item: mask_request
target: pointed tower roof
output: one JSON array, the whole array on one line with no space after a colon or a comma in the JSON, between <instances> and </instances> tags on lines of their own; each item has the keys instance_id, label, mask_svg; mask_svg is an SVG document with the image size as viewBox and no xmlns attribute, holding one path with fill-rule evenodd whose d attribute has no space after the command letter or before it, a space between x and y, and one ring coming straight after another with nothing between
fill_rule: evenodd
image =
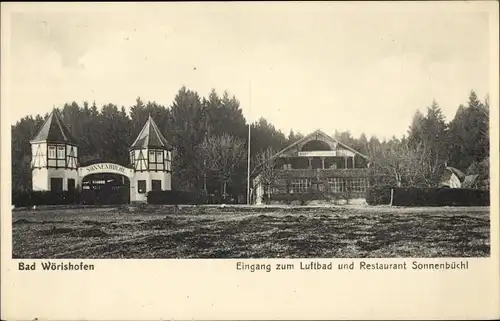
<instances>
[{"instance_id":1,"label":"pointed tower roof","mask_svg":"<svg viewBox=\"0 0 500 321\"><path fill-rule=\"evenodd\" d=\"M38 142L61 143L72 144L76 145L77 143L76 139L72 136L69 130L62 120L62 117L57 109L54 109L49 116L34 139L30 142Z\"/></svg>"},{"instance_id":2,"label":"pointed tower roof","mask_svg":"<svg viewBox=\"0 0 500 321\"><path fill-rule=\"evenodd\" d=\"M171 150L172 149L170 145L160 131L158 127L150 115L149 115L148 119L138 136L130 148L131 149L154 148L158 148Z\"/></svg>"}]
</instances>

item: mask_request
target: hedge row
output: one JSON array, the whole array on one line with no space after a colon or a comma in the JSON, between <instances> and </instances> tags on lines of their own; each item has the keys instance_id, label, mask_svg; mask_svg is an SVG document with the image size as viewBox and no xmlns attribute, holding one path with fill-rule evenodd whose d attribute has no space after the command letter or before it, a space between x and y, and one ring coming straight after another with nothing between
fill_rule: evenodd
<instances>
[{"instance_id":1,"label":"hedge row","mask_svg":"<svg viewBox=\"0 0 500 321\"><path fill-rule=\"evenodd\" d=\"M393 191L393 201L392 205L399 206L490 206L490 198L489 191L474 189L433 188L395 188L390 185L371 186L367 191L366 196L366 202L370 205L375 205L390 204L391 200L391 188Z\"/></svg>"},{"instance_id":2,"label":"hedge row","mask_svg":"<svg viewBox=\"0 0 500 321\"><path fill-rule=\"evenodd\" d=\"M393 196L393 205L398 206L490 206L490 198L489 191L474 189L435 188L395 188Z\"/></svg>"},{"instance_id":3,"label":"hedge row","mask_svg":"<svg viewBox=\"0 0 500 321\"><path fill-rule=\"evenodd\" d=\"M121 204L128 203L129 200L128 191L121 191L117 193L97 193L93 191L85 191L64 191L60 192L44 191L18 191L12 193L12 204L17 207L30 207L36 205L67 205L82 204L86 205L103 204Z\"/></svg>"},{"instance_id":4,"label":"hedge row","mask_svg":"<svg viewBox=\"0 0 500 321\"><path fill-rule=\"evenodd\" d=\"M124 204L129 202L129 195L128 190L123 189L118 192L110 193L101 193L94 191L64 191L60 192L44 191L17 191L12 193L12 204L16 207L30 207L34 205L61 205L82 204L86 205L103 204ZM180 191L152 191L147 194L147 202L150 204L204 204L221 203L222 201L209 195L205 196L195 193ZM229 199L225 203L235 202Z\"/></svg>"},{"instance_id":5,"label":"hedge row","mask_svg":"<svg viewBox=\"0 0 500 321\"><path fill-rule=\"evenodd\" d=\"M394 188L390 185L379 185L377 186L373 186L367 189L366 196L366 200L367 204L372 205L383 205L390 204L391 194L391 189Z\"/></svg>"},{"instance_id":6,"label":"hedge row","mask_svg":"<svg viewBox=\"0 0 500 321\"><path fill-rule=\"evenodd\" d=\"M203 203L203 199L198 195L200 194L190 192L182 191L170 190L172 191L151 191L147 193L147 200L148 204L166 204L170 205L179 204L198 204Z\"/></svg>"},{"instance_id":7,"label":"hedge row","mask_svg":"<svg viewBox=\"0 0 500 321\"><path fill-rule=\"evenodd\" d=\"M238 204L239 201L238 198L228 196L224 199L219 196L215 195L205 194L201 192L200 193L183 191L171 190L173 191L151 191L147 193L147 200L148 204L162 204L166 205L185 204ZM245 203L244 198L241 202L241 203Z\"/></svg>"},{"instance_id":8,"label":"hedge row","mask_svg":"<svg viewBox=\"0 0 500 321\"><path fill-rule=\"evenodd\" d=\"M80 204L82 197L82 193L75 191L70 192L68 191L59 192L43 191L21 191L17 192L12 192L12 204L18 207L23 207L37 205L61 205Z\"/></svg>"}]
</instances>

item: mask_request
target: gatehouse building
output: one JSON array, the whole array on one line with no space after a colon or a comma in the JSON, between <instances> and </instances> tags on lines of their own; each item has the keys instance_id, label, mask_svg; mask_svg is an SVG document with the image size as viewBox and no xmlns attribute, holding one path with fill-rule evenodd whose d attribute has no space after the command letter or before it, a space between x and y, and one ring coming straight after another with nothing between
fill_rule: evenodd
<instances>
[{"instance_id":1,"label":"gatehouse building","mask_svg":"<svg viewBox=\"0 0 500 321\"><path fill-rule=\"evenodd\" d=\"M166 191L171 190L171 174L172 148L160 131L153 119L149 116L138 136L130 147L129 151L130 159L130 164L126 166L107 162L81 167L78 160L78 143L64 123L58 110L54 109L42 126L37 135L30 141L32 153L31 167L32 171L32 190L37 191L68 191L84 189L84 178L99 174L112 174L119 175L129 180L130 202L146 202L148 191ZM107 182L98 180L97 183Z\"/></svg>"}]
</instances>

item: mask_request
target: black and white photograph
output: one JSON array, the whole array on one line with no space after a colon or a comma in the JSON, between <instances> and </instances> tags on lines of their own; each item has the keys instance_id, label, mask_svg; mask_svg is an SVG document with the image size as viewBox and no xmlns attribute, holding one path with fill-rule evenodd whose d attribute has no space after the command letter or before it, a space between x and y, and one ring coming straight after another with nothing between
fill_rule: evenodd
<instances>
[{"instance_id":1,"label":"black and white photograph","mask_svg":"<svg viewBox=\"0 0 500 321\"><path fill-rule=\"evenodd\" d=\"M241 259L486 258L491 256L490 191L490 155L490 136L490 110L491 80L491 12L478 10L405 10L404 5L388 11L373 3L370 10L358 10L343 3L318 3L309 6L301 2L238 5L200 2L176 6L166 3L128 4L128 15L109 4L54 10L33 6L10 13L8 105L2 104L2 115L9 115L11 152L12 259Z\"/></svg>"}]
</instances>

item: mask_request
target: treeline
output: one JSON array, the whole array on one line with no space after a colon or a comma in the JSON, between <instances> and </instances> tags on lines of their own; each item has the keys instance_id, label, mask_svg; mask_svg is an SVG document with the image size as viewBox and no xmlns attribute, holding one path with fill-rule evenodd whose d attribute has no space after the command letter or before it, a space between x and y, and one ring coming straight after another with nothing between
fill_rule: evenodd
<instances>
[{"instance_id":1,"label":"treeline","mask_svg":"<svg viewBox=\"0 0 500 321\"><path fill-rule=\"evenodd\" d=\"M227 195L245 195L246 183L246 162L248 123L243 115L240 103L235 97L226 92L220 95L213 89L207 97L202 97L196 92L183 87L178 92L170 106L162 105L154 101L144 102L139 97L127 112L125 106L118 106L112 103L99 107L95 104L71 102L59 108L64 121L79 144L79 159L81 164L102 161L114 162L123 165L129 165L129 155L128 150L150 114L166 138L174 146L173 173L173 186L180 190L194 191L206 188L211 193L222 194L224 188ZM18 121L12 128L12 190L31 190L31 171L30 167L31 151L29 141L34 138L49 113L43 115L27 116ZM251 124L251 157L268 148L279 150L301 138L301 134L292 131L287 135L278 130L263 118ZM208 150L215 147L219 153ZM226 159L216 159L222 154Z\"/></svg>"},{"instance_id":2,"label":"treeline","mask_svg":"<svg viewBox=\"0 0 500 321\"><path fill-rule=\"evenodd\" d=\"M78 141L81 165L99 161L114 162L123 165L129 165L128 148L136 137L150 114L174 148L173 171L173 185L176 189L193 192L206 191L211 194L239 196L246 194L247 138L249 125L242 112L238 99L225 92L221 95L212 90L207 97L201 97L197 92L181 87L170 106L165 106L153 101L144 102L139 98L128 110L123 106L118 106L110 103L100 107L86 102L80 105L75 102L64 104L60 110L64 121ZM372 158L374 173L396 180L401 185L412 186L419 184L434 186L444 163L465 170L473 163L487 159L489 151L488 126L489 112L488 101L480 102L472 91L467 105L459 107L455 117L450 123L446 122L436 101L429 107L426 115L417 112L411 125L407 137L381 141L373 136L369 138L364 134L355 139L348 131L331 133L335 138ZM49 114L24 117L12 127L12 189L18 191L31 189L30 148L29 142L37 133ZM290 131L287 135L262 118L251 124L251 150L252 168L258 155L270 150L276 152L303 137L301 133ZM413 173L417 168L423 172L417 174Z\"/></svg>"},{"instance_id":3,"label":"treeline","mask_svg":"<svg viewBox=\"0 0 500 321\"><path fill-rule=\"evenodd\" d=\"M435 100L427 109L425 114L417 111L414 116L407 133L402 139L393 138L386 142L380 143L373 139L367 144L368 153L373 163L372 171L375 176L387 178L387 183L402 187L438 187L441 177L446 166L454 167L467 174L478 174L478 188L489 189L489 101L487 96L482 103L474 91L471 91L466 105L460 105L453 119L447 123L438 104Z\"/></svg>"}]
</instances>

